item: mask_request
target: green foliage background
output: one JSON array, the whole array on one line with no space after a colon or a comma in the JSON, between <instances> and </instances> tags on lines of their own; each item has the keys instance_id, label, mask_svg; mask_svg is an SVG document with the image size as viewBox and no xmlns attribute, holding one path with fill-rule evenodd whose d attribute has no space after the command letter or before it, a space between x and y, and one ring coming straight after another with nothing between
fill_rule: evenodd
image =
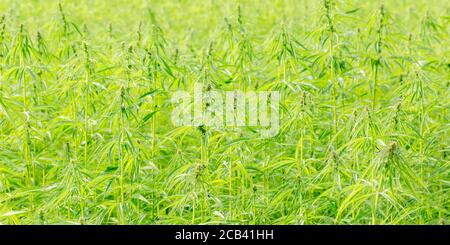
<instances>
[{"instance_id":1,"label":"green foliage background","mask_svg":"<svg viewBox=\"0 0 450 245\"><path fill-rule=\"evenodd\" d=\"M449 220L449 81L450 77L449 2L444 0L359 1L354 0L294 1L186 1L63 1L59 7L57 1L1 0L0 13L4 16L0 24L0 224L379 224L446 224ZM194 82L202 82L218 90L276 90L282 93L281 132L273 138L263 139L251 128L212 130L206 127L174 127L171 122L170 92L191 89Z\"/></svg>"}]
</instances>

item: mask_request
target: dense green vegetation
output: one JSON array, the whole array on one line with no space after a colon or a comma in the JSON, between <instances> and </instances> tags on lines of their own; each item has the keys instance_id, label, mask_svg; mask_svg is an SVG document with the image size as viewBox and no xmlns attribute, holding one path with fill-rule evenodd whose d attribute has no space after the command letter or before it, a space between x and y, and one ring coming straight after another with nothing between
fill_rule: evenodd
<instances>
[{"instance_id":1,"label":"dense green vegetation","mask_svg":"<svg viewBox=\"0 0 450 245\"><path fill-rule=\"evenodd\" d=\"M303 0L223 1L64 1L2 0L0 4L0 108L0 224L370 224L440 224L449 222L450 173L449 158L450 5L448 1L403 0L393 1L334 0L312 1ZM201 82L217 90L280 91L282 96L280 131L275 137L262 138L250 127L228 128L214 131L207 127L174 126L171 121L171 93L180 89L189 91L195 82Z\"/></svg>"}]
</instances>

